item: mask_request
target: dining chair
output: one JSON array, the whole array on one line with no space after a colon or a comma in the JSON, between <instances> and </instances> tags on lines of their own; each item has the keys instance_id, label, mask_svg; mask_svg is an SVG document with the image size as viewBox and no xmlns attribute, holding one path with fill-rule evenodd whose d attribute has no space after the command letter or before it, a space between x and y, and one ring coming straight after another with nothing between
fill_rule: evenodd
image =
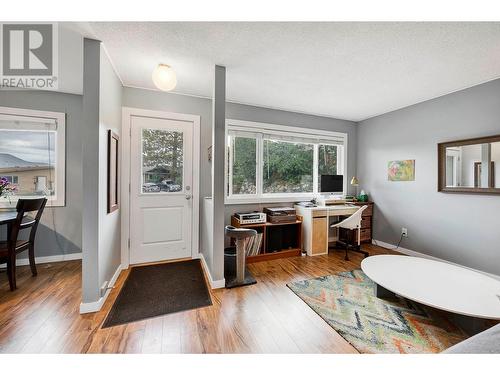
<instances>
[{"instance_id":1,"label":"dining chair","mask_svg":"<svg viewBox=\"0 0 500 375\"><path fill-rule=\"evenodd\" d=\"M336 223L330 226L332 228L339 228L339 243L345 245L345 260L348 261L349 260L348 253L349 247L353 251L363 254L365 257L370 256L368 252L361 250L361 240L360 242L361 226L362 217L363 211L369 206L365 205L358 209L355 213L338 223ZM353 237L356 235L356 238Z\"/></svg>"},{"instance_id":2,"label":"dining chair","mask_svg":"<svg viewBox=\"0 0 500 375\"><path fill-rule=\"evenodd\" d=\"M7 263L7 270L10 288L11 292L16 289L16 255L28 249L30 267L33 276L37 275L34 252L34 244L37 228L44 209L47 202L47 198L40 198L38 199L19 199L16 207L17 215L15 221L8 226L7 241L0 242L0 263ZM31 229L27 240L22 240L18 239L20 231L29 228ZM28 216L25 214L35 212L34 216Z\"/></svg>"}]
</instances>

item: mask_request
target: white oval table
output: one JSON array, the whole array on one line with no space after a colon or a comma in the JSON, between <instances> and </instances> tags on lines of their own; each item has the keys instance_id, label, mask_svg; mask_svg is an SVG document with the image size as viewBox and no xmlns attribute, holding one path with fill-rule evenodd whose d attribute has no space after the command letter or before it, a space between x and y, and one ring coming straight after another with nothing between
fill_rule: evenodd
<instances>
[{"instance_id":1,"label":"white oval table","mask_svg":"<svg viewBox=\"0 0 500 375\"><path fill-rule=\"evenodd\" d=\"M416 302L442 310L468 317L500 320L500 281L476 271L444 262L415 257L399 255L376 255L364 259L361 264L362 271L376 283L376 296L382 298L396 294ZM472 326L467 330L475 330Z\"/></svg>"}]
</instances>

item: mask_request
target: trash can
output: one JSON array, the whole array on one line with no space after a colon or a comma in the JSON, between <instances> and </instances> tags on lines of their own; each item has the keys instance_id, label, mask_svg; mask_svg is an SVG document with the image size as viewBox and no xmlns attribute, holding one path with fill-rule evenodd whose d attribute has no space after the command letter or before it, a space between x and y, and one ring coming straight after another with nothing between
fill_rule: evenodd
<instances>
[{"instance_id":1,"label":"trash can","mask_svg":"<svg viewBox=\"0 0 500 375\"><path fill-rule=\"evenodd\" d=\"M224 250L224 276L226 280L232 279L236 277L236 249L235 245L230 247L226 247Z\"/></svg>"}]
</instances>

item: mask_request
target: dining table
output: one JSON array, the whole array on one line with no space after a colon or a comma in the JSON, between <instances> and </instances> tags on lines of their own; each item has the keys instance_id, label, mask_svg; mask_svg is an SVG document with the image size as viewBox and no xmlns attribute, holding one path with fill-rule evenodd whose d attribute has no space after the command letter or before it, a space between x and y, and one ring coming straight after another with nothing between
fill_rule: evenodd
<instances>
[{"instance_id":1,"label":"dining table","mask_svg":"<svg viewBox=\"0 0 500 375\"><path fill-rule=\"evenodd\" d=\"M0 225L6 224L10 224L14 222L17 217L17 211L13 210L11 211L0 211Z\"/></svg>"},{"instance_id":2,"label":"dining table","mask_svg":"<svg viewBox=\"0 0 500 375\"><path fill-rule=\"evenodd\" d=\"M16 210L7 210L5 211L0 211L0 225L7 225L7 240L11 239L10 238L11 230L11 226L15 221L17 217L18 214Z\"/></svg>"}]
</instances>

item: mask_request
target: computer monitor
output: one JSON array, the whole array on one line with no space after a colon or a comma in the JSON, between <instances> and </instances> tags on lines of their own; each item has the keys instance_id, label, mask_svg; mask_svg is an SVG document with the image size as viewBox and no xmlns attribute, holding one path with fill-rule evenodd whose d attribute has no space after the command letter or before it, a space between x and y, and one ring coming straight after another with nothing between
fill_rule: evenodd
<instances>
[{"instance_id":1,"label":"computer monitor","mask_svg":"<svg viewBox=\"0 0 500 375\"><path fill-rule=\"evenodd\" d=\"M321 175L320 184L320 192L323 193L342 193L343 191L343 175Z\"/></svg>"}]
</instances>

